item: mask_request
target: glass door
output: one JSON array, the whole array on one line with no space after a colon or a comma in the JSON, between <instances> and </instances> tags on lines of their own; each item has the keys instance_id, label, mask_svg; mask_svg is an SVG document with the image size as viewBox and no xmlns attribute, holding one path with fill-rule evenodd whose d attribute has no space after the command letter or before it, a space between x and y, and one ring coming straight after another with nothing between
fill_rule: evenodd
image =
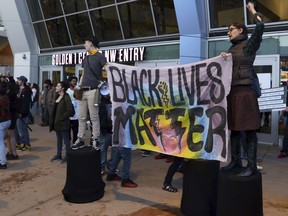
<instances>
[{"instance_id":1,"label":"glass door","mask_svg":"<svg viewBox=\"0 0 288 216\"><path fill-rule=\"evenodd\" d=\"M63 80L63 67L61 66L52 66L54 67L48 66L50 67L40 67L40 75L39 86L42 91L43 87L43 83L46 79L50 79L55 87L56 85L56 84L62 80Z\"/></svg>"},{"instance_id":2,"label":"glass door","mask_svg":"<svg viewBox=\"0 0 288 216\"><path fill-rule=\"evenodd\" d=\"M263 89L267 88L280 87L280 55L261 55L256 57L254 64L255 69L259 78L260 86ZM258 132L258 139L259 143L276 144L278 145L279 135L279 130L281 127L281 123L279 126L279 111L274 111L270 112L261 112L261 126Z\"/></svg>"}]
</instances>

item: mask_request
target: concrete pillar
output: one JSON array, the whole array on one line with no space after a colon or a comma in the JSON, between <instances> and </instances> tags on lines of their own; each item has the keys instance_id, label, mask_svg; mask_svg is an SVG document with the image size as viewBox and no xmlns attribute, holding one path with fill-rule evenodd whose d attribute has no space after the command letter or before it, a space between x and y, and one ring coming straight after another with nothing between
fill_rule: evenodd
<instances>
[{"instance_id":1,"label":"concrete pillar","mask_svg":"<svg viewBox=\"0 0 288 216\"><path fill-rule=\"evenodd\" d=\"M208 23L206 17L206 1L192 0L174 0L174 5L176 13L180 35L180 64L190 63L202 60L207 58L208 46L208 40L207 42L208 34Z\"/></svg>"},{"instance_id":2,"label":"concrete pillar","mask_svg":"<svg viewBox=\"0 0 288 216\"><path fill-rule=\"evenodd\" d=\"M2 20L6 30L6 34L14 56L14 78L22 75L26 76L29 82L38 82L38 56L39 52L38 45L35 33L31 22L28 14L28 10L25 1L7 0L0 0L0 12Z\"/></svg>"}]
</instances>

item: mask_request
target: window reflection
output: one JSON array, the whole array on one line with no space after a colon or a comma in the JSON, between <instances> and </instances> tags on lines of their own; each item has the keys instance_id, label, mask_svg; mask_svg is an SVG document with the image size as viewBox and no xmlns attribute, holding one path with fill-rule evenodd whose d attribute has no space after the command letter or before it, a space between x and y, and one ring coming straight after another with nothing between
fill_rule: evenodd
<instances>
[{"instance_id":1,"label":"window reflection","mask_svg":"<svg viewBox=\"0 0 288 216\"><path fill-rule=\"evenodd\" d=\"M31 19L32 21L36 21L44 19L43 18L38 1L35 2L34 0L27 0L27 5L30 13Z\"/></svg>"},{"instance_id":2,"label":"window reflection","mask_svg":"<svg viewBox=\"0 0 288 216\"><path fill-rule=\"evenodd\" d=\"M210 10L210 27L212 28L225 27L229 26L232 22L244 23L244 9L243 0L228 0L230 1L224 0L210 0L209 8Z\"/></svg>"},{"instance_id":3,"label":"window reflection","mask_svg":"<svg viewBox=\"0 0 288 216\"><path fill-rule=\"evenodd\" d=\"M66 46L71 45L69 38L68 33L65 22L64 23L64 18L59 18L61 19L57 19L46 21L46 23L47 27L51 42L53 47Z\"/></svg>"},{"instance_id":4,"label":"window reflection","mask_svg":"<svg viewBox=\"0 0 288 216\"><path fill-rule=\"evenodd\" d=\"M86 12L87 13L78 14L66 17L71 36L72 42L75 45L83 44L83 38L87 37L88 35L92 35L92 31L89 20L88 13Z\"/></svg>"},{"instance_id":5,"label":"window reflection","mask_svg":"<svg viewBox=\"0 0 288 216\"><path fill-rule=\"evenodd\" d=\"M45 26L44 22L40 22L42 23L37 23L33 25L34 27L35 32L36 36L38 39L39 47L42 49L47 48L51 48L48 36L46 32L47 32Z\"/></svg>"},{"instance_id":6,"label":"window reflection","mask_svg":"<svg viewBox=\"0 0 288 216\"><path fill-rule=\"evenodd\" d=\"M58 16L63 15L63 12L61 7L60 2L59 0L39 0L42 7L43 12L45 19L50 18Z\"/></svg>"},{"instance_id":7,"label":"window reflection","mask_svg":"<svg viewBox=\"0 0 288 216\"><path fill-rule=\"evenodd\" d=\"M177 33L179 32L178 27L173 0L165 0L167 1L159 0L153 0L152 5L153 3L153 10L157 29L157 33L160 35L165 34Z\"/></svg>"},{"instance_id":8,"label":"window reflection","mask_svg":"<svg viewBox=\"0 0 288 216\"><path fill-rule=\"evenodd\" d=\"M287 0L275 0L271 1L263 0L257 0L256 4L256 8L263 16L265 23L274 22L287 21L288 19L288 15L287 11L288 9ZM249 13L248 18L248 24L254 23L254 20Z\"/></svg>"},{"instance_id":9,"label":"window reflection","mask_svg":"<svg viewBox=\"0 0 288 216\"><path fill-rule=\"evenodd\" d=\"M87 9L86 5L85 0L60 0L62 1L62 5L64 9L65 13L66 14L82 11Z\"/></svg>"},{"instance_id":10,"label":"window reflection","mask_svg":"<svg viewBox=\"0 0 288 216\"><path fill-rule=\"evenodd\" d=\"M113 0L87 0L88 7L91 8L95 8L111 4L113 4L116 2Z\"/></svg>"},{"instance_id":11,"label":"window reflection","mask_svg":"<svg viewBox=\"0 0 288 216\"><path fill-rule=\"evenodd\" d=\"M124 35L125 39L150 36L155 36L155 30L153 21L152 14L149 1L141 0L135 2L124 4L118 6L120 14L122 26L123 26Z\"/></svg>"},{"instance_id":12,"label":"window reflection","mask_svg":"<svg viewBox=\"0 0 288 216\"><path fill-rule=\"evenodd\" d=\"M91 14L92 24L96 35L99 39L101 41L122 40L123 39L119 22L115 6L107 8L101 9L99 9L91 12Z\"/></svg>"}]
</instances>

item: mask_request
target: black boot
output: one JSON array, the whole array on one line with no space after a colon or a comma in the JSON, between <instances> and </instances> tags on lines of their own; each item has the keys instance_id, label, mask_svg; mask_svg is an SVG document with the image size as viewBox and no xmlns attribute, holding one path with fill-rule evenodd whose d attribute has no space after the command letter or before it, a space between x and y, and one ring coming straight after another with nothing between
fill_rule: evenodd
<instances>
[{"instance_id":1,"label":"black boot","mask_svg":"<svg viewBox=\"0 0 288 216\"><path fill-rule=\"evenodd\" d=\"M248 143L248 159L248 163L244 170L239 174L237 175L243 177L248 177L257 173L257 165L256 161L257 157L257 141L252 142Z\"/></svg>"},{"instance_id":2,"label":"black boot","mask_svg":"<svg viewBox=\"0 0 288 216\"><path fill-rule=\"evenodd\" d=\"M226 166L221 168L222 171L227 172L240 172L242 167L241 154L240 137L240 135L235 135L237 136L231 136L230 140L231 142L231 162Z\"/></svg>"}]
</instances>

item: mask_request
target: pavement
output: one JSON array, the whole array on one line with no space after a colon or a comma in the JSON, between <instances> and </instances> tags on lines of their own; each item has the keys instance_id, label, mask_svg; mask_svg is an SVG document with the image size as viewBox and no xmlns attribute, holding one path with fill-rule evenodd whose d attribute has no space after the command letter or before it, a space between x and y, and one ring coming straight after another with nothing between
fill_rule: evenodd
<instances>
[{"instance_id":1,"label":"pavement","mask_svg":"<svg viewBox=\"0 0 288 216\"><path fill-rule=\"evenodd\" d=\"M138 188L124 188L120 186L120 182L107 182L104 174L103 181L106 183L104 197L94 202L81 204L76 204L65 201L62 192L66 179L66 165L59 162L50 162L51 157L55 155L56 149L56 136L54 132L49 132L47 127L41 127L36 123L30 126L33 130L30 134L32 148L30 151L18 152L20 159L13 161L8 161L8 170L0 170L0 216L44 216L48 215L63 216L173 216L183 216L180 209L182 193L182 183L183 177L182 173L176 173L173 179L173 185L178 189L178 193L170 193L162 190L163 181L169 165L165 160L155 160L154 157L158 153L153 153L148 157L142 157L140 150L132 150L132 156L131 179L138 184ZM258 165L262 167L263 209L265 216L288 216L288 158L280 159L276 158L280 150L280 146L275 146L260 144L258 150ZM226 165L221 162L221 166Z\"/></svg>"}]
</instances>

